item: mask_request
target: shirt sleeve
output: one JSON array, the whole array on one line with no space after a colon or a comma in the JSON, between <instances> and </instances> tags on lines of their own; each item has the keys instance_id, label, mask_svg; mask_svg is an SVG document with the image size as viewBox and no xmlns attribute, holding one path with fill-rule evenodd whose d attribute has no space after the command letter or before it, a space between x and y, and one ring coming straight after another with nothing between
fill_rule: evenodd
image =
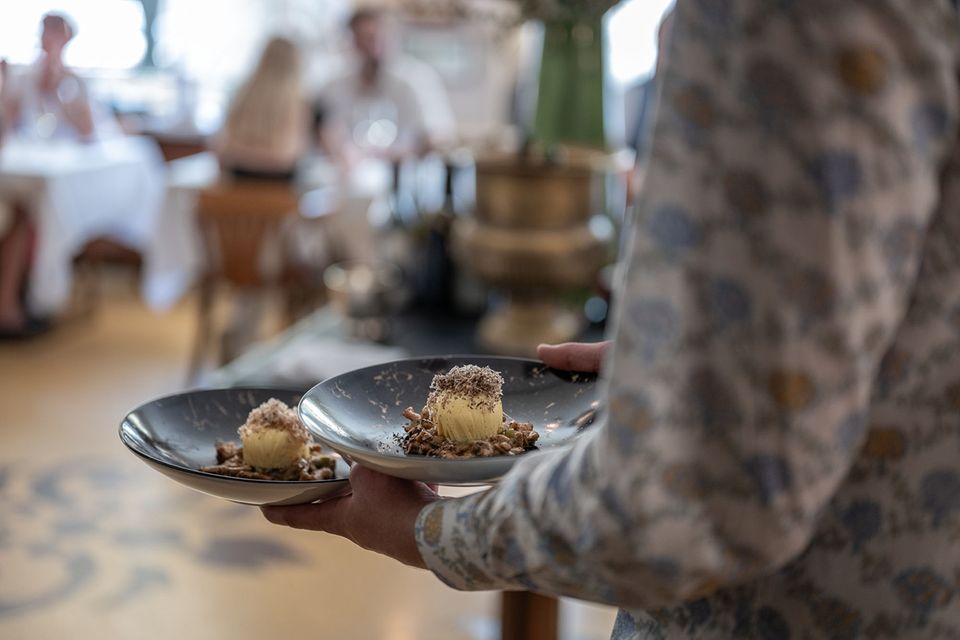
<instances>
[{"instance_id":1,"label":"shirt sleeve","mask_svg":"<svg viewBox=\"0 0 960 640\"><path fill-rule=\"evenodd\" d=\"M818 515L835 493L862 442L872 383L882 357L902 319L921 258L924 233L938 201L938 174L956 137L956 19L945 3L890 0L838 3L680 2L653 136L651 165L626 250L607 375L606 422L569 449L523 459L497 486L481 494L435 503L421 511L415 532L424 561L445 583L460 589L524 589L638 608L653 608L695 598L717 588L775 571L809 544Z\"/></svg>"}]
</instances>

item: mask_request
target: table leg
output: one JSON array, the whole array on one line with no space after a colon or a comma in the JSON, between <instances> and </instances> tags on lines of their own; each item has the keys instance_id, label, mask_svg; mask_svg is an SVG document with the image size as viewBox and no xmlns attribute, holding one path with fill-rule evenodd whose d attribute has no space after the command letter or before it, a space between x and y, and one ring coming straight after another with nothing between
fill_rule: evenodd
<instances>
[{"instance_id":1,"label":"table leg","mask_svg":"<svg viewBox=\"0 0 960 640\"><path fill-rule=\"evenodd\" d=\"M556 640L558 636L558 599L528 592L502 592L501 603L501 640Z\"/></svg>"}]
</instances>

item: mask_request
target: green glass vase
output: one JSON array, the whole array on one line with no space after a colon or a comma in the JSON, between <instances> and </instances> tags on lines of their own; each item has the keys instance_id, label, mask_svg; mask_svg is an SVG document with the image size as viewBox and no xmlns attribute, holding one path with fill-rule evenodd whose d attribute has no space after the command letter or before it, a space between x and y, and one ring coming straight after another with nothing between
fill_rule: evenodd
<instances>
[{"instance_id":1,"label":"green glass vase","mask_svg":"<svg viewBox=\"0 0 960 640\"><path fill-rule=\"evenodd\" d=\"M560 145L574 145L601 149L606 147L604 116L604 55L602 17L577 21L545 22L537 104L533 133L534 141L548 147Z\"/></svg>"}]
</instances>

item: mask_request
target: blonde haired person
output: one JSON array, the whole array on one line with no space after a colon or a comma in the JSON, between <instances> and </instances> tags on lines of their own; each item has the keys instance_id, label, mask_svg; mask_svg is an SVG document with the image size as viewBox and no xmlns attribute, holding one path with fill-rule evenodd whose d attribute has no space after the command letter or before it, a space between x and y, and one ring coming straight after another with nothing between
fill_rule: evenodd
<instances>
[{"instance_id":1,"label":"blonde haired person","mask_svg":"<svg viewBox=\"0 0 960 640\"><path fill-rule=\"evenodd\" d=\"M305 148L308 137L309 116L301 85L301 56L295 44L285 38L273 37L268 42L253 73L236 94L227 114L224 126L213 144L223 169L245 177L292 178L297 163Z\"/></svg>"}]
</instances>

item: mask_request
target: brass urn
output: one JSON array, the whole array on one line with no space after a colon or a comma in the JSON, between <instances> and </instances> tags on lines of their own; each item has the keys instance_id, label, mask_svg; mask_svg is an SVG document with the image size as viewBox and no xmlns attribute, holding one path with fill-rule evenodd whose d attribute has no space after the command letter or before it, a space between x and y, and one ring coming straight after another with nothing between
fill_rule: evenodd
<instances>
[{"instance_id":1,"label":"brass urn","mask_svg":"<svg viewBox=\"0 0 960 640\"><path fill-rule=\"evenodd\" d=\"M483 347L494 353L521 356L534 356L537 344L562 342L575 339L583 329L582 312L562 302L565 293L592 285L605 261L607 245L591 231L590 219L601 207L597 186L605 172L610 170L610 155L597 153L585 153L558 161L508 154L480 157L476 163L476 207L473 216L459 219L453 230L453 254L458 263L492 288L504 294L503 304L489 308L479 324L479 339Z\"/></svg>"}]
</instances>

